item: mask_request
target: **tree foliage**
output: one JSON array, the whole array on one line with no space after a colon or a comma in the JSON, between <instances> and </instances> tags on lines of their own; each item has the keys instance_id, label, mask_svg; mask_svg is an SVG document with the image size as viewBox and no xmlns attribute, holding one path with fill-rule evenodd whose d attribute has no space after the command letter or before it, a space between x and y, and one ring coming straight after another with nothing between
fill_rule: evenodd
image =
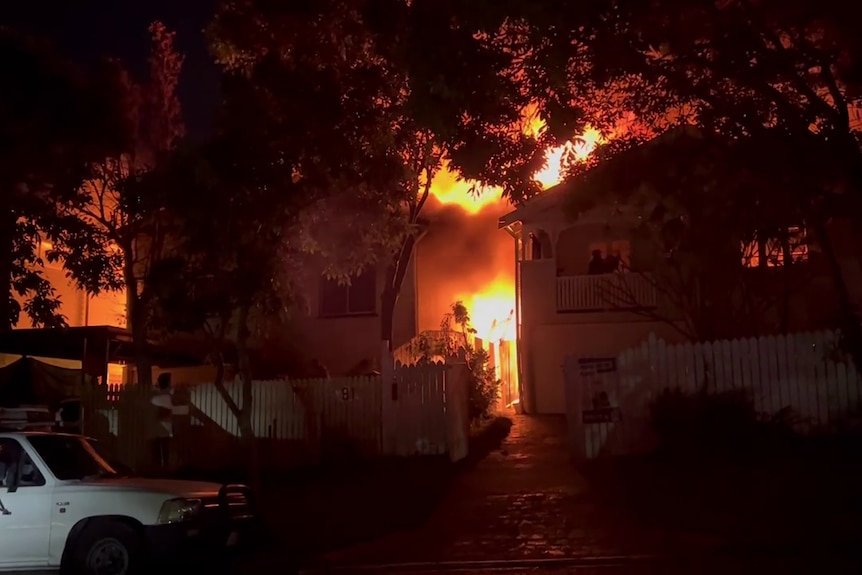
<instances>
[{"instance_id":1,"label":"tree foliage","mask_svg":"<svg viewBox=\"0 0 862 575\"><path fill-rule=\"evenodd\" d=\"M690 127L672 130L635 149L629 150L601 163L570 182L579 193L570 201L573 218L607 201L606 190L615 189L621 217L612 217L611 225L621 226L632 235L632 259L623 269L628 272L648 272L641 276L659 292L665 305L639 312L651 318L668 322L690 340L712 340L786 329L791 318L786 307L789 298L807 286L815 268L794 265L794 252L808 251L810 240L801 224L805 207L794 194L793 182L761 167L771 162L806 161L796 148L786 147L781 138L754 137L735 140ZM636 306L636 294L629 292L625 282L609 282L608 299ZM752 245L757 252L758 267L773 266L772 271L752 269ZM760 254L773 259L760 261Z\"/></svg>"},{"instance_id":2,"label":"tree foliage","mask_svg":"<svg viewBox=\"0 0 862 575\"><path fill-rule=\"evenodd\" d=\"M122 144L122 132L116 123L115 88L110 78L99 73L76 68L62 58L51 45L38 39L20 34L8 28L0 28L0 55L8 79L0 97L0 243L3 247L0 263L0 275L3 285L0 314L0 331L8 330L18 322L22 310L19 299L24 301L23 309L34 325L52 327L66 324L59 311L60 303L53 288L41 271L44 258L57 259L57 252L73 244L86 242L79 228L58 215L57 207L64 207L74 202L81 183L89 177L91 162ZM41 245L54 246L44 255Z\"/></svg>"},{"instance_id":3,"label":"tree foliage","mask_svg":"<svg viewBox=\"0 0 862 575\"><path fill-rule=\"evenodd\" d=\"M306 251L324 261L324 273L349 281L349 276L368 264L385 268L381 305L381 330L383 339L391 342L395 305L421 231L420 215L429 195L433 176L446 166L461 169L485 183L536 187L531 176L541 164L541 145L522 129L522 114L529 102L513 80L509 58L466 28L448 25L446 11L425 2L404 3L357 0L339 0L295 6L261 2L224 2L212 29L214 49L220 61L233 71L244 73L257 88L265 90L290 109L272 109L274 117L292 115L316 119L313 136L328 138L331 130L338 130L338 144L327 143L327 156L337 149L342 163L353 165L358 181L333 179L322 184L333 187L306 212ZM464 63L463 74L455 70L451 79L459 85L452 89L421 73L432 60ZM307 100L297 95L296 81L304 74L312 76L316 94ZM285 101L282 87L290 85L291 97ZM331 89L332 105L328 105L327 89ZM325 166L318 156L315 167ZM297 172L307 178L305 167Z\"/></svg>"},{"instance_id":4,"label":"tree foliage","mask_svg":"<svg viewBox=\"0 0 862 575\"><path fill-rule=\"evenodd\" d=\"M692 124L732 140L749 139L757 145L776 144L756 177L789 184L752 190L762 202L773 205L783 196L797 210L829 265L840 302L840 327L850 340L857 365L862 365L862 328L846 283L844 265L836 255L828 223L835 216L859 221L861 164L859 135L860 91L860 56L858 35L852 30L858 11L850 4L829 0L822 2L755 0L659 0L647 3L624 0L605 0L587 4L572 2L508 2L495 7L484 1L451 6L457 18L473 22L475 35L492 39L500 50L512 54L520 86L529 94L554 133L560 117L575 118L614 137L588 164L572 168L576 174L681 124ZM608 186L599 192L608 204L619 200L617 189ZM665 173L665 187L654 190L660 195L683 172ZM458 74L443 62L434 69L447 78Z\"/></svg>"},{"instance_id":5,"label":"tree foliage","mask_svg":"<svg viewBox=\"0 0 862 575\"><path fill-rule=\"evenodd\" d=\"M151 383L150 365L145 350L151 311L151 293L147 291L145 279L152 269L172 248L170 221L164 217L165 188L150 174L159 167L184 135L180 106L176 91L184 58L173 47L174 34L160 22L153 22L148 29L151 41L148 75L144 81L135 81L120 61L109 59L103 61L104 75L113 81L115 104L119 112L116 120L124 135L123 145L91 161L89 174L70 201L57 207L58 216L65 224L59 232L63 240L52 256L62 260L70 276L87 292L93 294L124 290L126 295L128 320L136 347L137 375L140 383L147 385Z\"/></svg>"}]
</instances>

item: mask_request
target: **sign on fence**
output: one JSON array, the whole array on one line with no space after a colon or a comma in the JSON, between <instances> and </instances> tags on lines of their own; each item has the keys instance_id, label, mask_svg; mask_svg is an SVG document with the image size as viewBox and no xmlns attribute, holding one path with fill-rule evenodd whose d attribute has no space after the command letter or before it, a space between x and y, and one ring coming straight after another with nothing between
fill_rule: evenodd
<instances>
[{"instance_id":1,"label":"sign on fence","mask_svg":"<svg viewBox=\"0 0 862 575\"><path fill-rule=\"evenodd\" d=\"M579 358L578 363L583 399L581 414L581 421L585 424L597 424L617 422L623 418L617 395L617 358Z\"/></svg>"}]
</instances>

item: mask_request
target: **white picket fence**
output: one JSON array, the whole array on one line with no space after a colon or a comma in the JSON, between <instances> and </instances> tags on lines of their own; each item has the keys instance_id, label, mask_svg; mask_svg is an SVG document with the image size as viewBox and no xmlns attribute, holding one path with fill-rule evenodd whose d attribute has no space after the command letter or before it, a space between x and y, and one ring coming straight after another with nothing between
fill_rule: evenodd
<instances>
[{"instance_id":1,"label":"white picket fence","mask_svg":"<svg viewBox=\"0 0 862 575\"><path fill-rule=\"evenodd\" d=\"M305 380L252 381L251 425L254 435L263 446L263 457L273 466L286 466L331 455L345 457L399 456L449 454L455 460L465 457L468 428L466 366L456 361L447 365L442 363L411 366L396 365L383 376ZM178 387L175 391L174 441L178 459L175 465L205 468L224 467L242 446L239 422L220 392L211 382ZM128 465L144 468L149 457L148 443L152 436L151 391L137 386L97 386L86 390L82 397L85 411L85 431L112 447L118 458ZM227 393L238 405L242 406L242 383L230 380L224 386Z\"/></svg>"},{"instance_id":2,"label":"white picket fence","mask_svg":"<svg viewBox=\"0 0 862 575\"><path fill-rule=\"evenodd\" d=\"M720 392L735 389L748 389L757 411L769 417L789 408L799 420L798 430L803 433L827 430L859 415L862 403L861 380L851 361L838 351L836 334L831 331L759 338L669 345L653 335L639 347L627 350L616 357L588 358L573 356L566 358L564 369L570 437L577 455L589 458L643 451L650 447L649 403L656 395L666 389L678 389L684 392Z\"/></svg>"}]
</instances>

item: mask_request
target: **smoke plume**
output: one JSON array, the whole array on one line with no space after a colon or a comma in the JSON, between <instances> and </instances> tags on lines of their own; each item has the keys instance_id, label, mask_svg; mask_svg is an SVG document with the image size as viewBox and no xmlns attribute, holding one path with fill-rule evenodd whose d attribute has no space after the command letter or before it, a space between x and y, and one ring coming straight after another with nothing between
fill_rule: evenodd
<instances>
[{"instance_id":1,"label":"smoke plume","mask_svg":"<svg viewBox=\"0 0 862 575\"><path fill-rule=\"evenodd\" d=\"M514 286L514 250L513 239L505 231L498 229L498 219L513 208L505 201L490 204L477 213L469 213L457 204L441 204L432 195L422 213L429 223L427 233L417 245L416 257L418 286L418 331L439 329L441 320L456 298L493 292L496 286ZM465 303L469 310L470 302L465 299Z\"/></svg>"}]
</instances>

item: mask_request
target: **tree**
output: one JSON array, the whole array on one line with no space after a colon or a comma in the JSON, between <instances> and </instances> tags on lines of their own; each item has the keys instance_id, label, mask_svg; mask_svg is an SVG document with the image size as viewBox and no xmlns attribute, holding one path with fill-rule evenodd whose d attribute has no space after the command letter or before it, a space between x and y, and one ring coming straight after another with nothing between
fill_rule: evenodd
<instances>
[{"instance_id":1,"label":"tree","mask_svg":"<svg viewBox=\"0 0 862 575\"><path fill-rule=\"evenodd\" d=\"M354 272L366 264L383 265L386 271L381 298L381 337L392 346L393 312L419 236L421 215L435 173L447 166L468 166L483 177L481 183L539 188L531 178L543 162L543 146L522 129L523 112L529 103L510 76L508 59L464 28L448 26L446 12L426 2L371 2L363 0L337 0L301 6L260 2L223 2L212 30L214 48L220 61L232 70L243 70L259 88L266 88L297 116L319 117L323 100L297 101L298 88L288 79L308 70L337 89L338 108L327 112L325 123L343 128L344 158L366 167L361 184L332 181L345 189L330 191L308 214L307 251L325 259L325 274L349 281L339 270ZM464 62L463 73L451 77L458 90L436 85L431 77L413 73L429 59ZM268 81L292 86L290 96ZM385 172L375 168L383 157L388 164ZM430 26L444 35L432 36L426 33ZM344 267L345 260L356 265Z\"/></svg>"},{"instance_id":2,"label":"tree","mask_svg":"<svg viewBox=\"0 0 862 575\"><path fill-rule=\"evenodd\" d=\"M370 183L388 169L385 157L370 166L350 158L351 149L343 143L345 134L350 134L354 117L346 113L341 124L329 128L326 124L339 118L328 114L337 110L341 87L327 80L315 69L286 70L280 67L260 66L250 76L228 71L223 79L224 103L220 111L218 136L199 149L178 149L172 156L172 161L148 174L148 186L165 190L165 213L176 233L173 253L151 269L144 283L152 295L160 325L169 331L203 335L208 342L210 358L217 369L216 387L238 422L249 456L250 470L257 471L251 412L253 407L251 349L254 339L268 323L275 323L286 314L294 296L308 230L306 211L345 189L353 191L349 197L360 206ZM243 396L237 402L224 385L225 354L228 350L234 353ZM356 250L349 255L362 259L343 258L343 276L375 255ZM295 90L283 91L282 85L297 85Z\"/></svg>"},{"instance_id":3,"label":"tree","mask_svg":"<svg viewBox=\"0 0 862 575\"><path fill-rule=\"evenodd\" d=\"M252 180L238 168L242 153L233 142L226 139L209 144L205 150L179 151L170 164L147 176L173 193L167 209L177 233L172 254L155 262L145 278L145 288L151 295L154 315L152 324L166 332L202 335L207 343L209 358L217 370L214 384L238 423L242 437L247 443L250 470L257 472L257 460L251 416L253 403L250 341L267 319L282 315L291 295L289 271L290 218L285 216L284 205L274 203L283 198L279 192L269 193L273 188L255 186ZM224 386L226 351L233 351L243 396L237 401ZM258 478L253 474L251 481L256 484Z\"/></svg>"},{"instance_id":4,"label":"tree","mask_svg":"<svg viewBox=\"0 0 862 575\"><path fill-rule=\"evenodd\" d=\"M73 202L81 184L89 175L90 162L120 144L122 135L114 115L113 91L101 76L75 68L63 60L49 44L5 28L0 28L0 55L9 81L0 96L0 243L3 247L0 259L0 274L3 290L0 300L0 332L8 331L17 323L22 309L14 295L24 298L24 310L36 326L49 327L64 325L66 320L59 313L60 303L53 288L40 270L43 259L40 246L43 241L63 249L65 240L78 237L72 222L57 216L56 206L66 206ZM48 258L57 257L49 251Z\"/></svg>"},{"instance_id":5,"label":"tree","mask_svg":"<svg viewBox=\"0 0 862 575\"><path fill-rule=\"evenodd\" d=\"M148 327L152 296L143 280L171 248L170 221L164 218L164 189L154 184L158 179L147 177L175 147L183 134L180 105L176 92L183 59L173 47L174 34L158 21L148 28L152 43L149 59L149 74L145 83L139 84L132 79L121 63L109 60L105 66L120 88L116 95L128 135L125 145L114 154L101 157L92 163L90 176L79 189L74 201L61 206L60 215L64 220L74 222L56 253L72 276L87 293L125 290L127 305L127 317L134 342L138 383L151 386L151 365L147 350Z\"/></svg>"},{"instance_id":6,"label":"tree","mask_svg":"<svg viewBox=\"0 0 862 575\"><path fill-rule=\"evenodd\" d=\"M732 140L690 127L672 130L642 146L614 156L569 182L577 192L570 204L573 218L605 200L603 190L617 190L617 201L628 209L620 222L628 226L638 249L633 249L631 261L623 264L622 271L635 273L661 295L662 306L644 309L626 276L605 278L605 297L611 305L631 308L653 320L667 323L691 341L707 341L731 337L759 335L763 331L785 329L789 323L788 298L807 285L813 272L808 266L797 266L799 251L808 251L799 226L803 206L794 200L792 183L779 179L769 166L783 164L794 151L784 149L780 140L761 136ZM756 257L760 271L749 269Z\"/></svg>"},{"instance_id":7,"label":"tree","mask_svg":"<svg viewBox=\"0 0 862 575\"><path fill-rule=\"evenodd\" d=\"M858 367L862 368L862 325L853 304L827 223L836 214L858 220L862 168L858 129L860 105L860 45L851 23L856 21L855 9L846 3L760 0L660 0L648 3L608 0L586 4L573 2L511 2L494 6L490 2L452 3L450 22L469 22L476 36L489 39L500 51L511 55L520 85L536 102L551 131L560 123L554 117L574 118L617 137L595 159L595 163L658 135L675 125L689 123L733 139L764 134L802 148L819 161L805 161L806 170L787 161L775 177L792 172L798 180L794 194L802 194L805 222L829 264L841 307L839 323ZM459 74L448 62L437 62L426 75L439 75L445 85L455 84L448 79Z\"/></svg>"}]
</instances>

